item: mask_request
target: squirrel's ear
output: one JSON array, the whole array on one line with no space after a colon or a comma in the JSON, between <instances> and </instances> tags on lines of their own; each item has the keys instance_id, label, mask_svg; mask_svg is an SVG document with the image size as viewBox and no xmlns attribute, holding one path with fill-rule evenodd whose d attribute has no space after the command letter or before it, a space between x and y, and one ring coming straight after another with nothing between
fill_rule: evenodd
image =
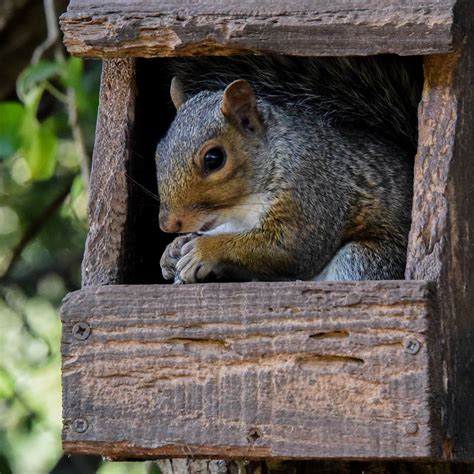
<instances>
[{"instance_id":1,"label":"squirrel's ear","mask_svg":"<svg viewBox=\"0 0 474 474\"><path fill-rule=\"evenodd\" d=\"M187 99L181 80L176 76L174 76L171 82L170 91L170 95L173 103L177 111L186 101Z\"/></svg>"},{"instance_id":2,"label":"squirrel's ear","mask_svg":"<svg viewBox=\"0 0 474 474\"><path fill-rule=\"evenodd\" d=\"M221 109L224 115L244 132L253 132L260 127L261 123L260 116L257 108L255 92L249 83L244 80L236 80L225 88L221 105Z\"/></svg>"}]
</instances>

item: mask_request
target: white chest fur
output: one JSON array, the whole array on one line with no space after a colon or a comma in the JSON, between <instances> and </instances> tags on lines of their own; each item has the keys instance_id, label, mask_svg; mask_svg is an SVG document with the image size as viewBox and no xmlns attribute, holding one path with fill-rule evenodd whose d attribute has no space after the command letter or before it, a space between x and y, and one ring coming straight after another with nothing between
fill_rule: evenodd
<instances>
[{"instance_id":1,"label":"white chest fur","mask_svg":"<svg viewBox=\"0 0 474 474\"><path fill-rule=\"evenodd\" d=\"M221 215L219 218L220 223L212 229L203 233L205 235L233 234L247 232L260 226L263 217L270 206L270 201L268 197L260 194L248 196L245 200Z\"/></svg>"}]
</instances>

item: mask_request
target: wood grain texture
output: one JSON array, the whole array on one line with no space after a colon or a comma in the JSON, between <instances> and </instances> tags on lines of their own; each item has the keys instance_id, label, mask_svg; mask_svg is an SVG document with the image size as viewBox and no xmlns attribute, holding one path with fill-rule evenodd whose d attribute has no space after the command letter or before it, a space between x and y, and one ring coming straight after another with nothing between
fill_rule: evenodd
<instances>
[{"instance_id":1,"label":"wood grain texture","mask_svg":"<svg viewBox=\"0 0 474 474\"><path fill-rule=\"evenodd\" d=\"M63 332L62 347L63 365L64 449L70 453L95 453L116 459L144 457L285 458L428 458L441 456L440 407L433 391L440 379L438 320L432 309L433 293L426 282L360 282L336 283L287 282L169 286L122 286L88 287L67 296L62 309ZM91 335L85 340L76 340L71 333L73 325L84 321L91 326ZM420 341L420 351L409 355L404 347L408 340ZM79 417L88 420L88 429L78 434L73 425Z\"/></svg>"},{"instance_id":2,"label":"wood grain texture","mask_svg":"<svg viewBox=\"0 0 474 474\"><path fill-rule=\"evenodd\" d=\"M190 2L186 0L119 0L104 2L88 0L71 0L68 10L61 18L64 40L69 52L74 55L104 58L130 56L147 57L197 55L224 55L248 52L268 52L297 55L364 55L391 53L407 55L441 53L452 51L456 42L455 8L459 1L453 0L351 0L301 0L297 2L266 0L216 0L212 2L200 0Z\"/></svg>"},{"instance_id":3,"label":"wood grain texture","mask_svg":"<svg viewBox=\"0 0 474 474\"><path fill-rule=\"evenodd\" d=\"M82 282L84 286L122 283L124 247L129 196L127 178L127 172L130 156L130 135L134 118L135 94L135 61L131 59L117 59L104 62L101 84L100 103L92 165L89 205L89 229L82 269Z\"/></svg>"},{"instance_id":4,"label":"wood grain texture","mask_svg":"<svg viewBox=\"0 0 474 474\"><path fill-rule=\"evenodd\" d=\"M473 15L472 4L460 12L466 36L463 47L455 54L425 58L425 90L420 111L420 141L415 167L415 182L412 230L410 236L407 270L407 278L436 280L438 284L445 361L447 409L445 415L448 438L446 444L447 455L457 460L474 461L474 408L471 400L474 389L474 298L474 258L473 247L474 225L474 188L472 178L474 174L474 161L471 154L474 149L474 74Z\"/></svg>"},{"instance_id":5,"label":"wood grain texture","mask_svg":"<svg viewBox=\"0 0 474 474\"><path fill-rule=\"evenodd\" d=\"M426 58L424 65L425 81L422 100L419 109L419 137L418 150L415 162L414 185L413 212L412 226L410 231L406 275L407 279L419 279L423 277L437 282L440 278L443 268L449 231L449 203L448 188L454 156L454 148L459 117L458 93L454 86L455 76L458 72L460 52L449 55L438 55Z\"/></svg>"}]
</instances>

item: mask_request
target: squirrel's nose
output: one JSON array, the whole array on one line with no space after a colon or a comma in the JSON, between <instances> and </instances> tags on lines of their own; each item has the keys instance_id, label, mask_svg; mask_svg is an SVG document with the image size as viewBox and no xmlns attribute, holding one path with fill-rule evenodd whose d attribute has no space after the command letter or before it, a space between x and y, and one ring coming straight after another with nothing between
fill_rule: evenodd
<instances>
[{"instance_id":1,"label":"squirrel's nose","mask_svg":"<svg viewBox=\"0 0 474 474\"><path fill-rule=\"evenodd\" d=\"M161 230L165 232L172 233L177 233L181 230L182 224L181 220L175 216L171 215L167 213L160 213L159 221Z\"/></svg>"}]
</instances>

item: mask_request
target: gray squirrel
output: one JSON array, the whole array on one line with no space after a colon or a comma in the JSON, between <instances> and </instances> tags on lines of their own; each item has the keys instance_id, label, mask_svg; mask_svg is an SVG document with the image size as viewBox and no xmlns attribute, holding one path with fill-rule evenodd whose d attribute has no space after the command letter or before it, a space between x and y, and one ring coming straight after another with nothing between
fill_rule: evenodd
<instances>
[{"instance_id":1,"label":"gray squirrel","mask_svg":"<svg viewBox=\"0 0 474 474\"><path fill-rule=\"evenodd\" d=\"M156 154L161 230L180 234L166 249L161 260L163 277L185 283L203 282L210 279L269 280L299 279L308 280L358 280L403 279L411 217L413 162L417 139L417 103L420 97L422 74L420 64L413 58L384 57L362 58L306 58L271 56L240 57L175 60L170 94L177 113L166 134L159 142Z\"/></svg>"}]
</instances>

